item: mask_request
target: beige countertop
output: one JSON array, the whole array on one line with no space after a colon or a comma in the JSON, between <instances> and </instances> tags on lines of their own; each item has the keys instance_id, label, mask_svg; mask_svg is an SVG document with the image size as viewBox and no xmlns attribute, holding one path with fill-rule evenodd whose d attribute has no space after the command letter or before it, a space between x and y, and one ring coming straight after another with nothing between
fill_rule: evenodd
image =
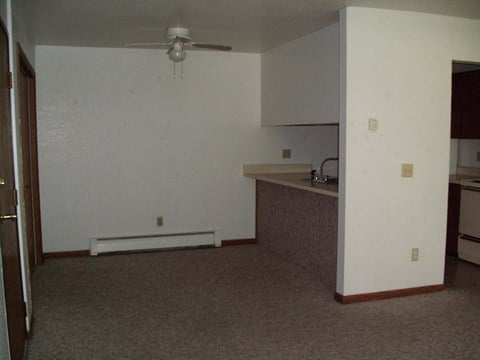
<instances>
[{"instance_id":1,"label":"beige countertop","mask_svg":"<svg viewBox=\"0 0 480 360\"><path fill-rule=\"evenodd\" d=\"M303 190L322 194L334 197L338 197L338 184L311 183L311 182L304 179L309 179L310 177L309 169L311 169L311 164L295 164L293 168L286 165L283 167L276 165L274 170L269 171L268 165L261 165L263 168L252 168L258 165L244 165L244 175L250 178L263 181Z\"/></svg>"}]
</instances>

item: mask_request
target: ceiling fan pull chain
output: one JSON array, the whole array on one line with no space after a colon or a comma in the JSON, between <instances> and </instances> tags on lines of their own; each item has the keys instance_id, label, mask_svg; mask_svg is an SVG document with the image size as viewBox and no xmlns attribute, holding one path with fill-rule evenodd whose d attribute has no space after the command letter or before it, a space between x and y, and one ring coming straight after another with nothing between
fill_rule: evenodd
<instances>
[{"instance_id":1,"label":"ceiling fan pull chain","mask_svg":"<svg viewBox=\"0 0 480 360\"><path fill-rule=\"evenodd\" d=\"M177 79L176 68L177 63L174 62L173 65L173 75L174 73L173 79ZM181 62L180 65L180 73L179 78L182 79L183 79L183 62Z\"/></svg>"}]
</instances>

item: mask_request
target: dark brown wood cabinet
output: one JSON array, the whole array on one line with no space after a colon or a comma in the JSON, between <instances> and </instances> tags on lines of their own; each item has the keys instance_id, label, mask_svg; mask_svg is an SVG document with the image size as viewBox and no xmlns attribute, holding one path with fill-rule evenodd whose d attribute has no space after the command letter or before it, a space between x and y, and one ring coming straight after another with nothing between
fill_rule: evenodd
<instances>
[{"instance_id":1,"label":"dark brown wood cabinet","mask_svg":"<svg viewBox=\"0 0 480 360\"><path fill-rule=\"evenodd\" d=\"M457 73L452 75L452 93L451 116L451 138L468 139L480 139L480 70Z\"/></svg>"},{"instance_id":2,"label":"dark brown wood cabinet","mask_svg":"<svg viewBox=\"0 0 480 360\"><path fill-rule=\"evenodd\" d=\"M458 235L459 227L460 200L461 194L461 185L454 183L449 183L448 202L447 228L446 239L446 253L449 255L453 255L457 256Z\"/></svg>"}]
</instances>

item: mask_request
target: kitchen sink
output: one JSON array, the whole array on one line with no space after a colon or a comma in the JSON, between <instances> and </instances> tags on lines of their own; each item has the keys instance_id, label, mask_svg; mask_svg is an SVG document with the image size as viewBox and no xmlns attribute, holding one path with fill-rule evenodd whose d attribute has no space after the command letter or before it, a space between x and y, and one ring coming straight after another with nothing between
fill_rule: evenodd
<instances>
[{"instance_id":1,"label":"kitchen sink","mask_svg":"<svg viewBox=\"0 0 480 360\"><path fill-rule=\"evenodd\" d=\"M307 181L313 184L338 184L338 178L334 177L330 177L325 180L326 181L322 180L311 180L310 178L308 179L302 179L303 181Z\"/></svg>"}]
</instances>

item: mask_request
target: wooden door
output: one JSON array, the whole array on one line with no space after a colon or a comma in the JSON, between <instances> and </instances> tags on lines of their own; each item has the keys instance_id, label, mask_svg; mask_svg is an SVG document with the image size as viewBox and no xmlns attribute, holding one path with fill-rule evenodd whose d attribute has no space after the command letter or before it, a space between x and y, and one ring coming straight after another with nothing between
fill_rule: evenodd
<instances>
[{"instance_id":1,"label":"wooden door","mask_svg":"<svg viewBox=\"0 0 480 360\"><path fill-rule=\"evenodd\" d=\"M30 274L32 273L35 266L35 248L33 236L33 210L31 192L31 175L29 163L30 153L30 148L28 138L28 108L21 101L20 110L20 114L22 146L23 191L23 195L25 210L26 242L27 242ZM26 75L21 71L19 71L18 88L19 97L22 98L22 95L28 94L28 84Z\"/></svg>"},{"instance_id":2,"label":"wooden door","mask_svg":"<svg viewBox=\"0 0 480 360\"><path fill-rule=\"evenodd\" d=\"M9 335L11 360L22 360L26 339L26 329L25 310L21 274L19 245L16 218L16 202L13 165L13 153L10 105L8 51L8 39L3 26L0 32L0 180L0 243L2 251L3 271Z\"/></svg>"},{"instance_id":3,"label":"wooden door","mask_svg":"<svg viewBox=\"0 0 480 360\"><path fill-rule=\"evenodd\" d=\"M18 91L20 110L22 153L23 187L23 196L25 208L25 219L30 272L33 272L34 268L43 261L42 255L43 251L41 232L40 199L39 193L38 170L37 138L35 94L35 74L23 50L18 45L18 57L19 61L18 80Z\"/></svg>"}]
</instances>

